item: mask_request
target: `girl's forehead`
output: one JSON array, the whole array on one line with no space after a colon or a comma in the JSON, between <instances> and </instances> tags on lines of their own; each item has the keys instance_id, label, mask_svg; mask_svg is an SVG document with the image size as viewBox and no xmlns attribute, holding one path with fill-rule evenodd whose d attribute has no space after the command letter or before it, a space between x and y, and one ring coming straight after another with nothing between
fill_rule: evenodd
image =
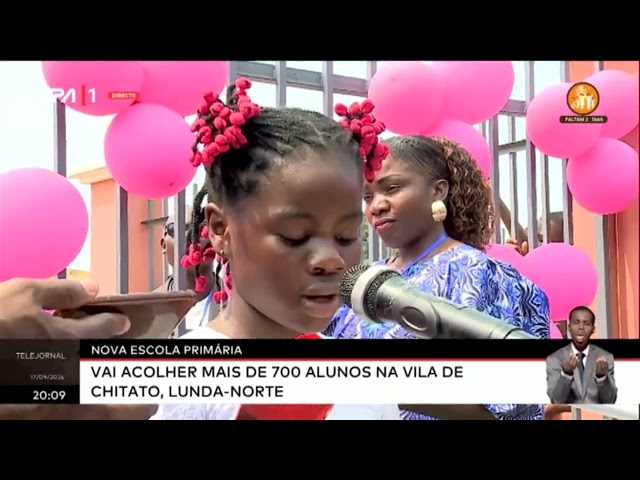
<instances>
[{"instance_id":1,"label":"girl's forehead","mask_svg":"<svg viewBox=\"0 0 640 480\"><path fill-rule=\"evenodd\" d=\"M363 177L362 170L353 161L352 165L335 162L308 161L310 162L295 162L290 165L283 166L266 181L262 188L258 188L255 195L248 198L246 206L255 212L260 211L262 216L272 217L272 213L282 210L308 213L315 217L334 217L337 213L341 216L346 215L346 211L361 210Z\"/></svg>"}]
</instances>

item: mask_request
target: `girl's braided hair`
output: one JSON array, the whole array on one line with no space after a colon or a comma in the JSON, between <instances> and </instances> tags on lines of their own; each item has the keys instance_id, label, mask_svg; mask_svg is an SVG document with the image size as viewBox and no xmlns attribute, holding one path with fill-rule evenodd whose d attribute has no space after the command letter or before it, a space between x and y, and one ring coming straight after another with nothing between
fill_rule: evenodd
<instances>
[{"instance_id":1,"label":"girl's braided hair","mask_svg":"<svg viewBox=\"0 0 640 480\"><path fill-rule=\"evenodd\" d=\"M205 94L191 128L196 137L189 160L196 167L203 166L207 173L207 182L195 198L187 251L180 261L184 268L197 267L202 262L217 261L215 276L217 290L214 294L214 302L219 303L225 301L232 286L229 262L213 249L210 243L203 205L205 199L222 204L232 204L255 192L266 172L284 158L302 158L293 154L303 149L314 152L341 152L360 164L366 181L371 183L389 152L388 147L379 141L379 135L385 131L385 126L373 116L374 105L369 99L347 106L341 104L335 105L335 113L342 118L337 122L321 113L294 108L262 108L253 102L247 93L251 86L251 81L241 77L228 87L226 101L222 101L216 94L210 92ZM197 277L196 291L205 289L206 277ZM219 278L222 271L224 280L221 286Z\"/></svg>"}]
</instances>

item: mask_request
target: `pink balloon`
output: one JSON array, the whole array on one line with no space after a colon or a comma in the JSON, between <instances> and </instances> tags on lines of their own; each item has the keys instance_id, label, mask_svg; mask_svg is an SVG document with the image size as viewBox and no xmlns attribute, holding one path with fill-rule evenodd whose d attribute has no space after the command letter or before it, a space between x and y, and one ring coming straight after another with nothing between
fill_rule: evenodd
<instances>
[{"instance_id":1,"label":"pink balloon","mask_svg":"<svg viewBox=\"0 0 640 480\"><path fill-rule=\"evenodd\" d=\"M563 339L564 337L562 333L554 321L550 321L550 338L553 339Z\"/></svg>"},{"instance_id":2,"label":"pink balloon","mask_svg":"<svg viewBox=\"0 0 640 480\"><path fill-rule=\"evenodd\" d=\"M632 147L622 141L610 138L600 138L592 149L581 155L571 159L567 166L567 185L575 200L582 206L591 212L603 215L621 212L630 206L637 199L639 192L639 181L638 152Z\"/></svg>"},{"instance_id":3,"label":"pink balloon","mask_svg":"<svg viewBox=\"0 0 640 480\"><path fill-rule=\"evenodd\" d=\"M548 298L550 306L550 319L554 321L566 320L571 310L577 306L590 304L596 295L598 284L598 278L596 270L592 262L586 254L574 246L566 243L549 243L532 250L524 258L523 265L529 279L543 290Z\"/></svg>"},{"instance_id":4,"label":"pink balloon","mask_svg":"<svg viewBox=\"0 0 640 480\"><path fill-rule=\"evenodd\" d=\"M608 117L608 121L602 126L602 136L618 139L632 131L639 122L640 98L640 86L637 78L630 74L619 70L603 70L587 78L585 82L593 85L598 91L600 98L599 104L594 114L598 116L602 115Z\"/></svg>"},{"instance_id":5,"label":"pink balloon","mask_svg":"<svg viewBox=\"0 0 640 480\"><path fill-rule=\"evenodd\" d=\"M482 133L472 126L461 121L453 120L444 120L427 131L426 135L432 137L443 137L459 144L469 152L476 162L479 168L488 179L491 171L492 159L492 155L491 150Z\"/></svg>"},{"instance_id":6,"label":"pink balloon","mask_svg":"<svg viewBox=\"0 0 640 480\"><path fill-rule=\"evenodd\" d=\"M221 93L227 81L229 72L229 61L200 61L182 62L160 61L144 61L140 63L144 68L144 78L141 90L141 101L145 103L153 103L165 106L183 116L189 116L195 114L206 92Z\"/></svg>"},{"instance_id":7,"label":"pink balloon","mask_svg":"<svg viewBox=\"0 0 640 480\"><path fill-rule=\"evenodd\" d=\"M100 116L116 114L124 110L135 101L139 93L143 78L143 69L140 63L135 61L44 61L42 65L43 74L49 87L57 90L52 92L55 97L60 99L67 107L82 113L95 116Z\"/></svg>"},{"instance_id":8,"label":"pink balloon","mask_svg":"<svg viewBox=\"0 0 640 480\"><path fill-rule=\"evenodd\" d=\"M516 270L520 270L522 266L524 257L512 247L502 244L490 244L485 250L486 255L505 263L512 265Z\"/></svg>"},{"instance_id":9,"label":"pink balloon","mask_svg":"<svg viewBox=\"0 0 640 480\"><path fill-rule=\"evenodd\" d=\"M85 203L80 193L68 179L50 170L38 168L22 168L9 171L0 175L0 281L18 277L31 278L48 278L56 275L68 266L80 252L86 240L89 226L89 217Z\"/></svg>"},{"instance_id":10,"label":"pink balloon","mask_svg":"<svg viewBox=\"0 0 640 480\"><path fill-rule=\"evenodd\" d=\"M560 158L569 158L583 153L595 145L602 131L602 124L592 123L560 123L561 116L576 116L568 107L567 95L572 85L568 83L560 83L548 87L534 97L527 109L526 116L526 129L528 137L540 151L549 156Z\"/></svg>"},{"instance_id":11,"label":"pink balloon","mask_svg":"<svg viewBox=\"0 0 640 480\"><path fill-rule=\"evenodd\" d=\"M398 61L385 63L381 65L369 83L368 96L375 105L374 115L392 132L403 135L416 134L430 128L441 120L444 107L444 82L431 66L419 61Z\"/></svg>"},{"instance_id":12,"label":"pink balloon","mask_svg":"<svg viewBox=\"0 0 640 480\"><path fill-rule=\"evenodd\" d=\"M188 186L196 174L196 170L189 161L190 149L195 139L188 124L181 115L161 105L141 103L134 105L114 118L107 130L104 142L104 149L106 165L116 182L129 193L151 199L166 198L176 194Z\"/></svg>"},{"instance_id":13,"label":"pink balloon","mask_svg":"<svg viewBox=\"0 0 640 480\"><path fill-rule=\"evenodd\" d=\"M512 62L508 61L437 61L432 64L435 71L439 73L445 81L446 90L445 117L460 120L472 125L480 123L497 115L507 103L513 90L515 78Z\"/></svg>"}]
</instances>

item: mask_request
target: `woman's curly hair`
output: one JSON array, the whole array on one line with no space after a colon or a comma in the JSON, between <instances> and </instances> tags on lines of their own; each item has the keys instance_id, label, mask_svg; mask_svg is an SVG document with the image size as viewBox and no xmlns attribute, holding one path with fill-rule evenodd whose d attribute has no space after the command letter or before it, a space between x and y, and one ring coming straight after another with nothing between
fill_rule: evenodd
<instances>
[{"instance_id":1,"label":"woman's curly hair","mask_svg":"<svg viewBox=\"0 0 640 480\"><path fill-rule=\"evenodd\" d=\"M442 138L412 135L394 137L386 141L390 148L390 156L405 162L434 180L444 179L449 183L449 193L444 202L447 208L447 216L444 222L445 231L453 239L482 250L491 243L495 228L495 209L492 188L470 153L455 142Z\"/></svg>"}]
</instances>

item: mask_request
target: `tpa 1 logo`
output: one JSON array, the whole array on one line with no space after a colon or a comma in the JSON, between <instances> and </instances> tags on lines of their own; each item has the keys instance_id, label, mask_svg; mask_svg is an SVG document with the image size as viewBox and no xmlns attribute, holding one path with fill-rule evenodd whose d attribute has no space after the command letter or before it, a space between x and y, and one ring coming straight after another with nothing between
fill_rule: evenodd
<instances>
[{"instance_id":1,"label":"tpa 1 logo","mask_svg":"<svg viewBox=\"0 0 640 480\"><path fill-rule=\"evenodd\" d=\"M58 88L52 88L51 90L54 97L64 104L78 105L84 106L89 103L96 103L96 92L95 88L88 88L82 84L78 92L75 88L66 89Z\"/></svg>"},{"instance_id":2,"label":"tpa 1 logo","mask_svg":"<svg viewBox=\"0 0 640 480\"><path fill-rule=\"evenodd\" d=\"M51 91L54 97L62 103L66 105L78 105L83 106L96 103L96 99L97 97L95 88L88 88L84 85L81 85L79 89L72 88L68 89L56 88L52 88ZM133 102L139 100L139 92L111 91L105 96L110 100L123 100Z\"/></svg>"}]
</instances>

